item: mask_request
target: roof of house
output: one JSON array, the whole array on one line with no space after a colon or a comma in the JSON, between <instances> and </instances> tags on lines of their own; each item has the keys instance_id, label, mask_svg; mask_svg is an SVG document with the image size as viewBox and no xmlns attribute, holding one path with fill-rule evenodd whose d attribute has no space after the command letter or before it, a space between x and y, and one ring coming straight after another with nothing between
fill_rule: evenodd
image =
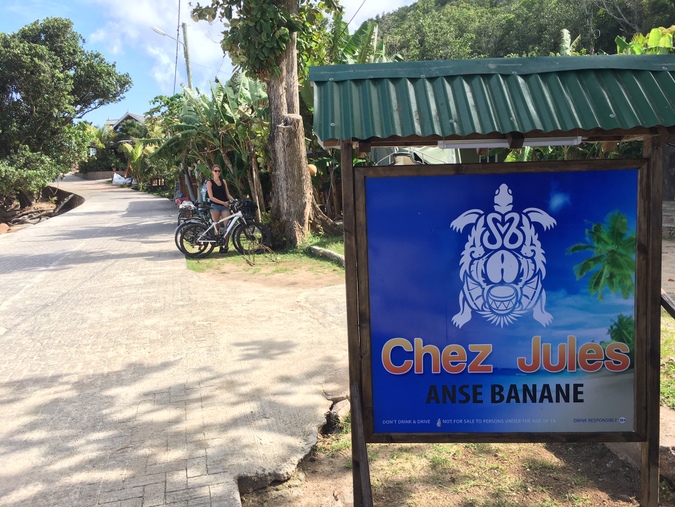
<instances>
[{"instance_id":1,"label":"roof of house","mask_svg":"<svg viewBox=\"0 0 675 507\"><path fill-rule=\"evenodd\" d=\"M114 131L125 121L129 120L133 120L141 124L145 124L145 117L139 114L127 112L123 117L116 121L113 120L112 127Z\"/></svg>"},{"instance_id":2,"label":"roof of house","mask_svg":"<svg viewBox=\"0 0 675 507\"><path fill-rule=\"evenodd\" d=\"M570 133L600 140L605 136L645 133L651 128L675 128L675 55L614 55L610 56L513 58L410 62L312 67L309 76L314 85L314 131L325 145L336 145L342 140L356 139L379 145L402 144L402 140L415 144L432 144L442 139L479 138L513 136L549 136Z\"/></svg>"}]
</instances>

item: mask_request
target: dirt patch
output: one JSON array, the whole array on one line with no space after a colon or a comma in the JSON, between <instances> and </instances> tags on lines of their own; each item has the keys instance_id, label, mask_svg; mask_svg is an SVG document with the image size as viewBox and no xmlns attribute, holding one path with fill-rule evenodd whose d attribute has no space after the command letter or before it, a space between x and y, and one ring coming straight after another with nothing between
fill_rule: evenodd
<instances>
[{"instance_id":1,"label":"dirt patch","mask_svg":"<svg viewBox=\"0 0 675 507\"><path fill-rule=\"evenodd\" d=\"M10 232L14 232L28 226L38 223L51 217L56 207L56 203L49 200L37 201L31 206L21 209L16 206L12 206L4 208L0 211L0 234Z\"/></svg>"},{"instance_id":2,"label":"dirt patch","mask_svg":"<svg viewBox=\"0 0 675 507\"><path fill-rule=\"evenodd\" d=\"M254 265L249 265L244 258L233 250L224 255L215 253L211 254L207 259L193 261L195 270L204 272L223 280L235 280L264 286L313 289L345 283L344 269L329 262L302 257L279 256L275 257L263 256L256 256Z\"/></svg>"},{"instance_id":3,"label":"dirt patch","mask_svg":"<svg viewBox=\"0 0 675 507\"><path fill-rule=\"evenodd\" d=\"M626 507L639 505L639 473L619 459L602 444L368 444L374 505L382 507L430 507L509 506L554 507L607 506ZM289 481L241 496L244 507L268 506L283 507L336 507L352 505L351 451L349 445L349 434L321 436L312 453L301 462L295 475ZM663 485L660 506L674 506L672 492Z\"/></svg>"}]
</instances>

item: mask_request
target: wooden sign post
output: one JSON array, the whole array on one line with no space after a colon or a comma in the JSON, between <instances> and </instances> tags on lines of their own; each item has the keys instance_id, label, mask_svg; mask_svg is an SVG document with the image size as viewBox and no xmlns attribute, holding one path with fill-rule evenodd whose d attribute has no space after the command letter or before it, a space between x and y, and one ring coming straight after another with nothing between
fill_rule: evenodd
<instances>
[{"instance_id":1,"label":"wooden sign post","mask_svg":"<svg viewBox=\"0 0 675 507\"><path fill-rule=\"evenodd\" d=\"M345 233L355 506L372 506L366 442L643 442L642 506L658 505L660 292L661 232L661 167L658 143L647 143L644 159L558 162L352 167L352 142L341 143L345 220Z\"/></svg>"}]
</instances>

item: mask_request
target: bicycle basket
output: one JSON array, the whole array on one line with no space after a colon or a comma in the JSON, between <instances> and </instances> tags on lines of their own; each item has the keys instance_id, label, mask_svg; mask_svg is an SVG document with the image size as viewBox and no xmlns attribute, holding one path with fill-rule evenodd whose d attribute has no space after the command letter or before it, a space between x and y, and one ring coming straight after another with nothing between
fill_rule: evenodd
<instances>
[{"instance_id":1,"label":"bicycle basket","mask_svg":"<svg viewBox=\"0 0 675 507\"><path fill-rule=\"evenodd\" d=\"M256 204L249 200L245 200L240 203L239 208L241 210L242 214L245 218L255 218L255 212L257 208Z\"/></svg>"},{"instance_id":2,"label":"bicycle basket","mask_svg":"<svg viewBox=\"0 0 675 507\"><path fill-rule=\"evenodd\" d=\"M187 219L192 218L195 212L196 208L194 204L190 201L182 201L179 206L179 219L183 220Z\"/></svg>"}]
</instances>

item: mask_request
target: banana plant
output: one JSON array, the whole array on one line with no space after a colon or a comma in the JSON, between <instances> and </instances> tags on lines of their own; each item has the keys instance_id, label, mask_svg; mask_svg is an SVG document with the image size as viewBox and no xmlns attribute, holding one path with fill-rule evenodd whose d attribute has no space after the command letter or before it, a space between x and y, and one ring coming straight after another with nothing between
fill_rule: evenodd
<instances>
[{"instance_id":1,"label":"banana plant","mask_svg":"<svg viewBox=\"0 0 675 507\"><path fill-rule=\"evenodd\" d=\"M669 28L654 28L646 35L639 33L634 35L630 42L626 41L625 37L618 35L615 39L618 54L631 54L635 55L646 54L673 54L675 51L673 44L673 35L675 32L675 24Z\"/></svg>"},{"instance_id":2,"label":"banana plant","mask_svg":"<svg viewBox=\"0 0 675 507\"><path fill-rule=\"evenodd\" d=\"M121 143L118 147L118 151L124 155L131 170L132 175L138 182L139 186L143 186L151 177L151 167L149 159L156 147L137 141L135 142L127 142Z\"/></svg>"},{"instance_id":3,"label":"banana plant","mask_svg":"<svg viewBox=\"0 0 675 507\"><path fill-rule=\"evenodd\" d=\"M185 157L187 165L198 168L195 175L200 186L212 164L218 164L227 170L228 180L240 195L245 195L250 187L260 209L264 209L258 175L258 159L264 155L263 150L267 136L265 131L266 125L265 121L267 98L264 85L243 75L238 75L224 85L219 82L211 86L210 95L198 93L185 93L182 114L179 121L173 125L171 136L165 140L155 154L155 157Z\"/></svg>"}]
</instances>

